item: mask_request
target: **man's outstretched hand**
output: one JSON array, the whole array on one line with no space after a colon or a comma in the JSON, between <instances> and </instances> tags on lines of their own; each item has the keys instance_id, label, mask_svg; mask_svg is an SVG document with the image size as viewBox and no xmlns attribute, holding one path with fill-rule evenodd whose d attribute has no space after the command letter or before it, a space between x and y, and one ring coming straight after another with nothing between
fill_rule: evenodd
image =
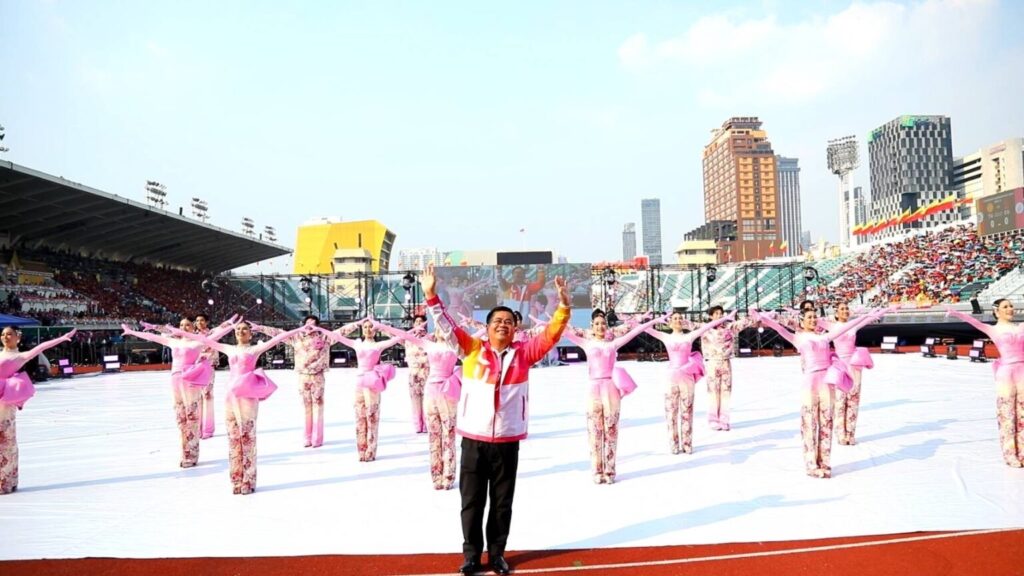
<instances>
[{"instance_id":1,"label":"man's outstretched hand","mask_svg":"<svg viewBox=\"0 0 1024 576\"><path fill-rule=\"evenodd\" d=\"M561 276L555 276L554 283L557 289L557 290L561 305L566 307L570 307L570 302L568 288L565 279Z\"/></svg>"},{"instance_id":2,"label":"man's outstretched hand","mask_svg":"<svg viewBox=\"0 0 1024 576\"><path fill-rule=\"evenodd\" d=\"M424 296L426 299L430 299L436 296L436 282L435 267L433 263L428 263L424 272L420 274L420 281Z\"/></svg>"}]
</instances>

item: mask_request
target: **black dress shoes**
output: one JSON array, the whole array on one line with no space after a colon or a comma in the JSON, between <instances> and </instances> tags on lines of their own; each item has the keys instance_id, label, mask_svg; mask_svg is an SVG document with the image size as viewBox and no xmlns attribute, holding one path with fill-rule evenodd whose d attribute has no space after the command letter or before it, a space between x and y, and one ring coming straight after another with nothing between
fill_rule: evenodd
<instances>
[{"instance_id":1,"label":"black dress shoes","mask_svg":"<svg viewBox=\"0 0 1024 576\"><path fill-rule=\"evenodd\" d=\"M490 565L492 570L497 574L501 576L507 576L510 572L510 568L503 556L495 556L490 559Z\"/></svg>"},{"instance_id":2,"label":"black dress shoes","mask_svg":"<svg viewBox=\"0 0 1024 576\"><path fill-rule=\"evenodd\" d=\"M465 576L474 574L479 571L481 567L479 561L474 559L467 559L464 563L459 569L459 573Z\"/></svg>"}]
</instances>

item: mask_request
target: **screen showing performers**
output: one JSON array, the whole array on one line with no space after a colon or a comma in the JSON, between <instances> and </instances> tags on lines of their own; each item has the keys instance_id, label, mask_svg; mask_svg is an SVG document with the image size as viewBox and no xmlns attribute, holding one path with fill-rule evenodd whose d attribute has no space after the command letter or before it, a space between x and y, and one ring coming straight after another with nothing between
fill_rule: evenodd
<instances>
[{"instance_id":1,"label":"screen showing performers","mask_svg":"<svg viewBox=\"0 0 1024 576\"><path fill-rule=\"evenodd\" d=\"M485 320L487 312L496 306L505 306L522 315L522 329L531 329L538 321L543 322L550 318L558 304L557 290L554 285L554 277L559 276L566 278L573 308L572 323L582 328L589 328L591 272L589 264L537 264L529 265L439 267L435 270L439 280L439 295L455 318L467 317L478 323Z\"/></svg>"}]
</instances>

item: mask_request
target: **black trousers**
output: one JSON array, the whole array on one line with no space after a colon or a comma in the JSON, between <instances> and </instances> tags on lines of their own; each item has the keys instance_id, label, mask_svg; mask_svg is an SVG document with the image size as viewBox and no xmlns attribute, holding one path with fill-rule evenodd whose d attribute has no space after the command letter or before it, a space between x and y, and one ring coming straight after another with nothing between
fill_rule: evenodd
<instances>
[{"instance_id":1,"label":"black trousers","mask_svg":"<svg viewBox=\"0 0 1024 576\"><path fill-rule=\"evenodd\" d=\"M487 549L490 557L504 554L510 528L513 500L518 464L519 442L492 443L463 438L459 484L462 504L461 517L464 539L463 550L465 558L479 560L484 546L483 517L488 494L491 500L486 526Z\"/></svg>"}]
</instances>

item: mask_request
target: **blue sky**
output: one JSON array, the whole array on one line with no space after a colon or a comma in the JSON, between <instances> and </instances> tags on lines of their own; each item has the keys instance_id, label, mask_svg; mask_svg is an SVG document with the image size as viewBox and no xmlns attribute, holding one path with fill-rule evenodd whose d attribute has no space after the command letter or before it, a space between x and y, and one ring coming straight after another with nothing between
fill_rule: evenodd
<instances>
[{"instance_id":1,"label":"blue sky","mask_svg":"<svg viewBox=\"0 0 1024 576\"><path fill-rule=\"evenodd\" d=\"M868 184L865 136L869 130L901 114L945 114L952 117L954 154L962 155L1007 137L1024 136L1024 65L1024 3L990 0L929 0L914 2L800 1L748 2L324 2L109 2L9 1L0 3L0 122L7 130L5 159L140 201L147 178L165 183L174 210L195 195L209 201L212 223L237 231L243 215L277 228L281 243L293 247L297 225L317 216L380 220L398 233L396 248L494 249L527 247L553 249L577 262L620 258L622 224L639 220L641 198L661 198L663 249L670 253L684 233L703 222L701 152L712 130L732 115L759 115L778 154L800 158L804 228L829 240L837 235L836 180L826 169L824 147L829 138L856 134L865 159L854 180ZM290 269L289 261L268 264L271 269Z\"/></svg>"}]
</instances>

